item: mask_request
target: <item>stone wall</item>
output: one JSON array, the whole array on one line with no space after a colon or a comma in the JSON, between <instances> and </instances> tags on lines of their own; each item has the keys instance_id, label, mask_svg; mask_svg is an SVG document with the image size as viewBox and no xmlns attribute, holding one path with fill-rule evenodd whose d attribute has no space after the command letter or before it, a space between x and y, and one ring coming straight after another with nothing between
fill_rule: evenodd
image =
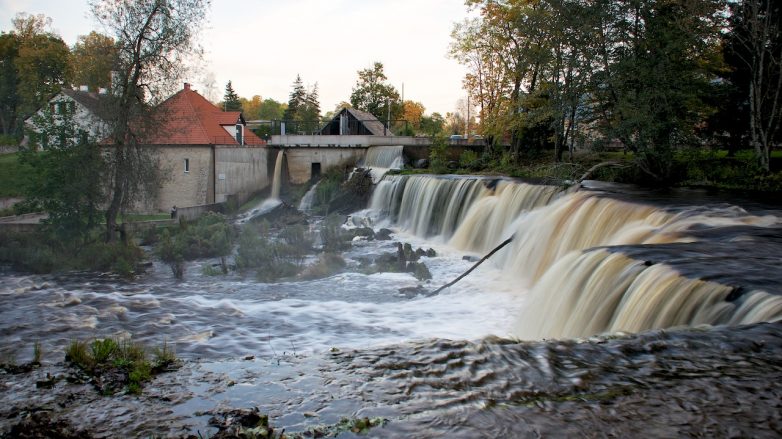
<instances>
[{"instance_id":1,"label":"stone wall","mask_svg":"<svg viewBox=\"0 0 782 439\"><path fill-rule=\"evenodd\" d=\"M229 196L236 195L239 199L246 198L250 194L257 192L269 186L271 182L268 168L270 149L263 147L247 147L219 146L215 148L216 160L215 203L226 202Z\"/></svg>"},{"instance_id":2,"label":"stone wall","mask_svg":"<svg viewBox=\"0 0 782 439\"><path fill-rule=\"evenodd\" d=\"M146 210L154 212L169 212L172 206L182 207L209 204L214 203L214 173L215 165L212 146L206 145L190 146L176 145L156 147L163 180L155 200L148 201ZM189 161L189 170L185 170L185 159Z\"/></svg>"},{"instance_id":3,"label":"stone wall","mask_svg":"<svg viewBox=\"0 0 782 439\"><path fill-rule=\"evenodd\" d=\"M225 203L216 203L212 204L193 206L178 208L177 211L176 220L192 221L197 219L206 212L212 212L223 213L225 209Z\"/></svg>"},{"instance_id":4,"label":"stone wall","mask_svg":"<svg viewBox=\"0 0 782 439\"><path fill-rule=\"evenodd\" d=\"M321 173L325 173L330 168L354 164L364 157L366 149L362 148L311 148L299 147L297 148L286 148L285 153L287 161L287 169L290 183L295 184L302 184L308 182L312 176L312 168L314 163L320 163Z\"/></svg>"}]
</instances>

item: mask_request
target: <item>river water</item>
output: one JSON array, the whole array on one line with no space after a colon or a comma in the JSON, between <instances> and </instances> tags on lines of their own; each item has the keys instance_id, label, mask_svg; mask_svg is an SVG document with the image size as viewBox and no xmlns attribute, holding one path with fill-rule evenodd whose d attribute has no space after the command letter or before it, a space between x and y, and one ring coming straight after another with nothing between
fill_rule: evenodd
<instances>
[{"instance_id":1,"label":"river water","mask_svg":"<svg viewBox=\"0 0 782 439\"><path fill-rule=\"evenodd\" d=\"M215 261L194 261L187 268L185 281L177 282L166 267L157 263L132 283L107 275L81 273L41 276L4 272L0 289L0 353L21 363L31 358L33 341L41 341L45 367L28 375L3 374L0 431L6 431L29 409L40 406L99 437L209 434L208 417L220 409L258 407L271 415L272 425L303 432L315 425L336 423L340 417L381 416L389 421L369 434L385 437L503 437L525 435L649 435L772 436L780 434L782 325L773 322L782 318L778 271L781 216L774 207L750 203L733 204L701 194L651 194L604 186L572 192L509 180L472 177L386 176L378 185L369 209L354 214L351 222L393 229L393 241L358 241L343 255L349 264L345 271L322 280L264 283L234 275L213 277L201 275L201 266ZM171 342L186 365L178 372L158 376L140 396L101 397L85 387L62 382L47 392L35 388L35 381L46 373L67 375L62 349L73 339L130 336L149 345ZM436 250L438 256L422 259L434 277L426 284L405 273L361 274L360 259L396 250L396 241ZM427 294L467 270L475 260L511 235L513 242L459 283L437 295ZM399 289L421 286L414 294Z\"/></svg>"}]
</instances>

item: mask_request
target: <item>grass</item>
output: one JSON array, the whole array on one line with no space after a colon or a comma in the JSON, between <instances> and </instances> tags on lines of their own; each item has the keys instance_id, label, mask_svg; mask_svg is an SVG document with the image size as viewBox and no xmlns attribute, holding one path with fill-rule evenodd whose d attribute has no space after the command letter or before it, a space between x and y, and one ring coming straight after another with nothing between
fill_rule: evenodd
<instances>
[{"instance_id":1,"label":"grass","mask_svg":"<svg viewBox=\"0 0 782 439\"><path fill-rule=\"evenodd\" d=\"M172 218L169 213L159 213L157 214L123 214L118 217L118 223L126 223L148 221L164 220Z\"/></svg>"},{"instance_id":2,"label":"grass","mask_svg":"<svg viewBox=\"0 0 782 439\"><path fill-rule=\"evenodd\" d=\"M28 166L18 163L18 153L0 154L0 197L17 197L22 196L22 188L26 180L26 176L29 172Z\"/></svg>"},{"instance_id":3,"label":"grass","mask_svg":"<svg viewBox=\"0 0 782 439\"><path fill-rule=\"evenodd\" d=\"M172 348L165 341L162 347L153 349L154 361L148 358L146 347L129 339L109 339L97 339L90 342L75 340L70 343L66 350L66 361L79 368L91 378L109 377L105 380L95 380L102 383L101 391L105 394L112 394L116 389L124 387L125 391L130 394L140 394L143 388L143 383L150 380L154 375L163 371L176 362L176 357Z\"/></svg>"}]
</instances>

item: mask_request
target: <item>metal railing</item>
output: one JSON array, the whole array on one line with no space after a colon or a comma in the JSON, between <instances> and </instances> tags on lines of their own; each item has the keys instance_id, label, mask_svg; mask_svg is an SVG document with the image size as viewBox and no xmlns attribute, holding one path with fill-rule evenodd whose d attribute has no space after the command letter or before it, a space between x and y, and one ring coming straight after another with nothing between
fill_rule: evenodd
<instances>
[{"instance_id":1,"label":"metal railing","mask_svg":"<svg viewBox=\"0 0 782 439\"><path fill-rule=\"evenodd\" d=\"M372 135L413 135L412 128L408 121L403 119L387 121L350 119L340 128L340 119L325 119L320 121L271 120L253 123L250 128L263 140L268 140L273 135L316 135L320 134L331 135L347 134Z\"/></svg>"}]
</instances>

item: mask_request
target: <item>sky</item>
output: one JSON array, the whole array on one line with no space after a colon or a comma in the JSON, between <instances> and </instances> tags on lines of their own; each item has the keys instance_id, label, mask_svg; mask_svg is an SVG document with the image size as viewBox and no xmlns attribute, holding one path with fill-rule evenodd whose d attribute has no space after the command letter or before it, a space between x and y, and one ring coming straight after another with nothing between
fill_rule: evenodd
<instances>
[{"instance_id":1,"label":"sky","mask_svg":"<svg viewBox=\"0 0 782 439\"><path fill-rule=\"evenodd\" d=\"M286 103L298 73L306 86L318 85L322 113L333 110L340 102L349 100L359 70L371 67L375 61L382 62L388 80L406 99L421 102L428 113L437 112L443 114L454 111L457 100L466 96L461 84L466 69L455 60L447 58L453 24L462 21L469 15L463 0L213 0L201 41L206 51L203 65L188 80L196 90L212 100L220 100L229 79L238 95L250 99L254 94ZM79 36L94 30L103 31L90 16L87 0L0 0L0 31L11 30L11 19L19 12L42 13L52 18L52 27L70 47Z\"/></svg>"}]
</instances>

